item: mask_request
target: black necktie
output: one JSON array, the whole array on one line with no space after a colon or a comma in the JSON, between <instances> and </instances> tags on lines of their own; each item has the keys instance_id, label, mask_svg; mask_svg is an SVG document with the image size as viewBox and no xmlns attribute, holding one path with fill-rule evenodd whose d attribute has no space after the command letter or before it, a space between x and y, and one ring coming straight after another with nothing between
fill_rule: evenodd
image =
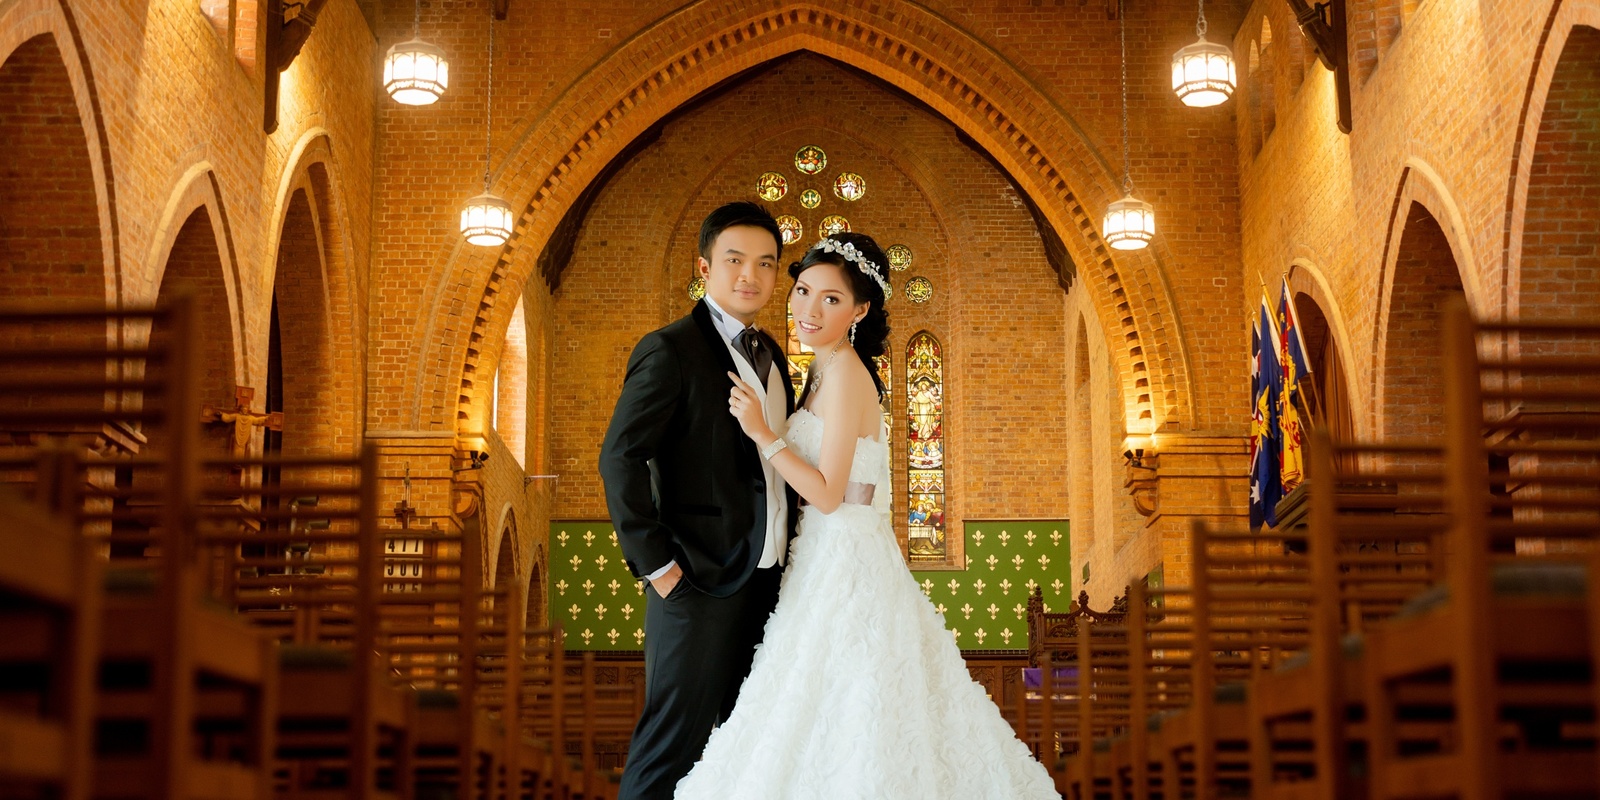
<instances>
[{"instance_id":1,"label":"black necktie","mask_svg":"<svg viewBox=\"0 0 1600 800\"><path fill-rule=\"evenodd\" d=\"M742 330L738 337L739 346L748 361L753 367L761 382L760 390L764 393L768 382L773 361L772 356L762 341L759 332L753 327Z\"/></svg>"}]
</instances>

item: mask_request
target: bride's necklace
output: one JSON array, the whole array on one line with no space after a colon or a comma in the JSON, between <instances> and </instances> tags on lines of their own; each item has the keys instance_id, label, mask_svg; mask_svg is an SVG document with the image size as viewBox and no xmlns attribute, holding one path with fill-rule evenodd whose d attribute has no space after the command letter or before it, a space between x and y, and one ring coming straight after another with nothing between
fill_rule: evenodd
<instances>
[{"instance_id":1,"label":"bride's necklace","mask_svg":"<svg viewBox=\"0 0 1600 800\"><path fill-rule=\"evenodd\" d=\"M820 369L811 370L811 384L810 393L814 394L819 390L823 375L834 359L842 348L844 343L841 340L835 347Z\"/></svg>"}]
</instances>

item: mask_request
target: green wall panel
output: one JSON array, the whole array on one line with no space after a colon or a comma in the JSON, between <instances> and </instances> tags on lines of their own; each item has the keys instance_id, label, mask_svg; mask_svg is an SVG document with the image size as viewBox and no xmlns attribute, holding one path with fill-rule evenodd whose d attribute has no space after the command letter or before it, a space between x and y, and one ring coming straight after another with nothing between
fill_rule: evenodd
<instances>
[{"instance_id":1,"label":"green wall panel","mask_svg":"<svg viewBox=\"0 0 1600 800\"><path fill-rule=\"evenodd\" d=\"M1069 526L1067 521L965 522L966 570L916 571L912 574L944 616L957 644L964 650L1003 650L1027 648L1027 629L1025 616L1026 600L1034 585L1041 586L1047 610L1065 610L1071 599ZM566 627L568 647L575 650L640 650L643 644L644 587L629 575L610 522L577 521L551 523L549 593L550 618Z\"/></svg>"}]
</instances>

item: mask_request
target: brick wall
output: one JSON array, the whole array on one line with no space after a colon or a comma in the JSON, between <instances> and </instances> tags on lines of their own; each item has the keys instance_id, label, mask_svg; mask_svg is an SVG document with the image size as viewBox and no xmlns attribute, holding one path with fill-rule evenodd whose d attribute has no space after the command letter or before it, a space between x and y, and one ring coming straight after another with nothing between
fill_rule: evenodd
<instances>
[{"instance_id":1,"label":"brick wall","mask_svg":"<svg viewBox=\"0 0 1600 800\"><path fill-rule=\"evenodd\" d=\"M0 279L10 297L47 297L65 300L104 300L107 282L99 236L100 217L82 123L60 49L50 35L34 36L4 59L0 79L0 163L6 185L0 193Z\"/></svg>"},{"instance_id":2,"label":"brick wall","mask_svg":"<svg viewBox=\"0 0 1600 800\"><path fill-rule=\"evenodd\" d=\"M517 496L514 471L555 475L516 497L523 559L534 560L550 517L603 516L592 463L628 347L643 333L683 313L697 219L812 138L869 180L869 195L849 212L857 227L912 245L936 295L927 307L892 301L897 372L908 336L925 328L939 335L949 355L950 518L1060 517L1092 500L1093 532L1075 526L1094 576L1120 583L1159 562L1169 583L1181 582L1186 518L1238 514L1243 481L1226 459L1245 428L1245 318L1279 273L1316 297L1340 346L1361 435L1427 425L1428 311L1456 286L1482 314L1548 307L1595 295L1596 247L1595 191L1596 0L1464 3L1352 0L1355 132L1336 131L1332 75L1311 58L1283 2L1211 9L1212 34L1258 62L1233 102L1208 110L1183 109L1167 90L1167 59L1194 36L1188 0L1129 3L1131 177L1160 214L1156 247L1110 257L1092 233L1121 176L1115 23L1102 3L816 1L802 10L727 2L517 4L502 32L492 135L494 182L525 213L514 245L494 253L459 244L454 209L480 187L487 15L482 0L429 0L422 33L450 53L454 86L437 106L400 109L374 88L378 53L411 32L409 2L330 1L299 60L283 75L279 131L262 134L259 3L233 0L227 31L194 0L14 0L0 9L0 276L20 293L142 301L191 276L230 296L226 325L213 298L207 327L232 341L207 358L214 389L228 376L264 387L270 300L317 284L287 280L289 264L320 264L323 301L296 330L326 339L284 363L309 394L292 425L311 425L306 446L345 449L364 434L415 465L414 503L445 515L454 436L488 434L485 404L518 296L523 298L528 350L526 469L507 472L496 496ZM551 230L610 159L659 122L662 139L629 157L594 204L561 290L552 295L532 268ZM1163 440L1160 511L1137 518L1122 486L1121 434L1146 428ZM1061 234L1078 272L1072 295L1061 298L1018 186ZM204 188L215 259L202 258L185 232L195 185ZM1086 325L1090 426L1082 421L1075 312ZM772 68L701 97L724 80L777 58ZM762 324L782 327L776 303Z\"/></svg>"},{"instance_id":3,"label":"brick wall","mask_svg":"<svg viewBox=\"0 0 1600 800\"><path fill-rule=\"evenodd\" d=\"M753 198L755 177L772 169L789 178L789 195L770 204L775 213L797 215L806 225L804 240L786 250L784 262L800 257L802 247L818 238L817 225L825 214L844 214L856 230L874 235L882 245L907 244L915 255L909 270L893 273L894 297L889 301L895 442L905 441L905 348L911 336L926 329L942 341L946 357L947 528L955 532L967 516L1047 518L1065 513L1065 425L1037 421L1060 418L1065 377L1058 289L1031 219L1010 185L941 120L859 75L811 56L790 61L668 124L659 140L618 172L592 207L555 300L554 407L562 411L551 420L553 467L561 476L556 519L602 519L607 516L595 462L629 353L639 336L691 310L685 287L693 275L700 219L716 205L734 198ZM704 145L763 118L782 121L756 133L748 147L707 154ZM789 280L785 273L758 324L782 337ZM832 194L831 181L842 169L862 174L868 186L864 199L846 203ZM826 151L829 167L815 179L793 169L794 152L809 143ZM828 115L784 117L791 100L817 91L825 86ZM908 301L903 288L911 275L931 280L934 299L923 305ZM816 210L803 209L797 198L805 188L817 188L826 198ZM904 489L904 445L896 448L896 482ZM974 380L977 374L1008 374L1008 381Z\"/></svg>"}]
</instances>

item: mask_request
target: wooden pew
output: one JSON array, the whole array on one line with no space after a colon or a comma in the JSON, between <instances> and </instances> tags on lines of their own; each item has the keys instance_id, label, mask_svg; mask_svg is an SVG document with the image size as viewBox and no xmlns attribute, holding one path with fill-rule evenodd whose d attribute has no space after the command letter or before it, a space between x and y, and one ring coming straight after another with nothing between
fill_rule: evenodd
<instances>
[{"instance_id":1,"label":"wooden pew","mask_svg":"<svg viewBox=\"0 0 1600 800\"><path fill-rule=\"evenodd\" d=\"M1598 787L1592 728L1594 709L1594 652L1588 643L1586 587L1595 581L1586 571L1600 526L1600 324L1546 322L1476 323L1459 302L1445 312L1447 557L1445 579L1393 619L1371 629L1364 652L1370 726L1370 797L1381 799L1427 796L1472 798L1532 794L1591 797ZM1401 693L1417 686L1445 691L1454 714L1448 735L1437 750L1417 752L1397 741Z\"/></svg>"},{"instance_id":2,"label":"wooden pew","mask_svg":"<svg viewBox=\"0 0 1600 800\"><path fill-rule=\"evenodd\" d=\"M1126 734L1131 722L1131 682L1128 638L1123 622L1095 621L1085 614L1078 618L1079 631L1076 640L1075 675L1063 683L1059 697L1053 678L1042 681L1045 713L1042 721L1046 723L1055 718L1064 718L1066 733L1061 737L1064 750L1070 748L1073 752L1063 757L1056 783L1064 797L1089 800L1115 791L1116 771L1113 764L1117 749L1126 747ZM1041 673L1042 678L1053 669Z\"/></svg>"},{"instance_id":3,"label":"wooden pew","mask_svg":"<svg viewBox=\"0 0 1600 800\"><path fill-rule=\"evenodd\" d=\"M277 794L299 797L337 796L361 798L409 795L407 758L411 722L409 697L397 687L377 652L377 603L382 566L376 519L377 491L377 453L369 446L356 457L285 457L208 459L207 480L202 496L200 538L207 551L208 572L214 597L279 643L280 701L273 711L277 736ZM238 476L272 475L270 483L251 478L239 485Z\"/></svg>"},{"instance_id":4,"label":"wooden pew","mask_svg":"<svg viewBox=\"0 0 1600 800\"><path fill-rule=\"evenodd\" d=\"M51 439L83 448L79 475L59 478L81 488L81 506L56 509L68 525L102 544L112 557L101 607L93 796L127 797L268 796L272 734L266 710L274 700L276 673L267 643L243 623L203 601L194 536L198 468L197 369L194 360L195 323L192 299L185 296L160 309L111 311L96 307L0 311L0 412L0 429L13 455ZM7 479L36 487L39 477L12 469ZM167 331L163 342L151 344L154 329Z\"/></svg>"},{"instance_id":5,"label":"wooden pew","mask_svg":"<svg viewBox=\"0 0 1600 800\"><path fill-rule=\"evenodd\" d=\"M560 626L537 633L539 652L531 655L525 675L522 722L525 736L550 758L554 797L614 798L621 772L601 769L597 754L602 748L613 750L627 746L643 704L642 687L600 684L597 674L598 664L594 653L588 651L575 658L565 650L565 636Z\"/></svg>"},{"instance_id":6,"label":"wooden pew","mask_svg":"<svg viewBox=\"0 0 1600 800\"><path fill-rule=\"evenodd\" d=\"M493 798L502 750L494 725L477 701L480 659L488 655L484 640L483 542L477 524L459 524L452 520L438 529L383 529L384 552L417 550L416 573L399 580L385 577L379 599L378 627L379 649L387 655L389 671L410 691L415 726L412 742L411 767L417 793L451 793L462 800Z\"/></svg>"},{"instance_id":7,"label":"wooden pew","mask_svg":"<svg viewBox=\"0 0 1600 800\"><path fill-rule=\"evenodd\" d=\"M0 690L0 785L71 800L84 800L88 795L91 764L94 680L97 661L102 573L86 539L66 521L71 515L49 512L75 509L81 504L77 483L81 470L71 449L49 446L38 451L35 475L42 479L34 487L39 503L31 502L9 487L0 486L0 545L9 555L0 562L0 666L7 676Z\"/></svg>"},{"instance_id":8,"label":"wooden pew","mask_svg":"<svg viewBox=\"0 0 1600 800\"><path fill-rule=\"evenodd\" d=\"M1019 739L1032 749L1064 793L1095 780L1093 753L1094 738L1108 739L1118 711L1112 696L1115 681L1109 670L1125 670L1116 659L1125 658L1122 623L1126 608L1126 594L1111 603L1107 611L1093 611L1087 592L1078 592L1078 601L1066 611L1045 612L1042 590L1035 587L1026 607L1029 630L1029 664L1040 670L1040 692L1022 691L1012 715ZM1108 696L1097 708L1087 700L1093 694L1095 657L1103 658L1099 684ZM1098 764L1103 766L1107 759L1102 754Z\"/></svg>"}]
</instances>

